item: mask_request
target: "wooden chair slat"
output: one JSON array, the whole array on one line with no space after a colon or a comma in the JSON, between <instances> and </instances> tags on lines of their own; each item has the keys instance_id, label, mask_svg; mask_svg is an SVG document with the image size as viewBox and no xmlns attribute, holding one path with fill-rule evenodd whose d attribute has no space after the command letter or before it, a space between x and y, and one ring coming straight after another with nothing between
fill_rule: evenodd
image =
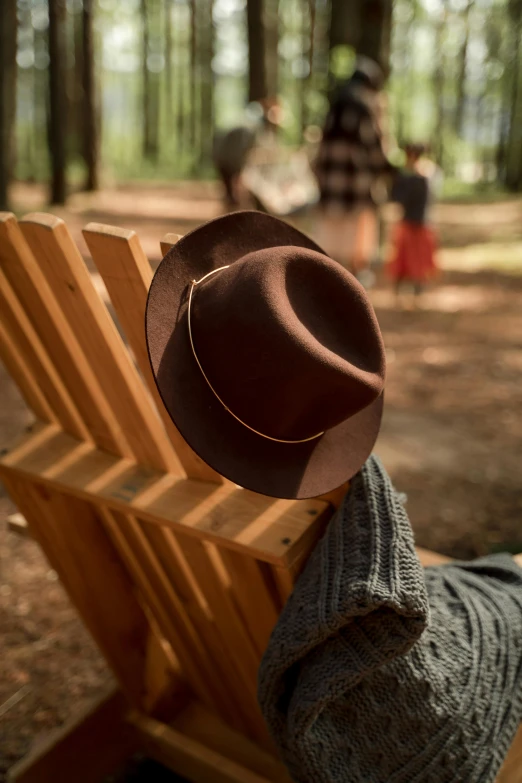
<instances>
[{"instance_id":1,"label":"wooden chair slat","mask_svg":"<svg viewBox=\"0 0 522 783\"><path fill-rule=\"evenodd\" d=\"M236 669L236 692L241 699L242 704L248 709L250 735L262 745L269 743L268 734L257 703L257 674L260 658L244 625L230 593L228 578L216 546L208 542L202 541L186 536L178 536L178 542L189 567L210 608L219 632L227 646L228 653ZM166 531L167 538L171 531Z\"/></svg>"},{"instance_id":2,"label":"wooden chair slat","mask_svg":"<svg viewBox=\"0 0 522 783\"><path fill-rule=\"evenodd\" d=\"M291 783L291 779L284 765L272 756L262 750L251 741L240 739L235 732L209 712L201 705L194 701L188 704L178 712L171 723L172 727L214 751L231 759L242 766L266 778L273 783Z\"/></svg>"},{"instance_id":3,"label":"wooden chair slat","mask_svg":"<svg viewBox=\"0 0 522 783\"><path fill-rule=\"evenodd\" d=\"M219 695L217 711L231 726L240 730L249 724L250 716L241 692L238 696L238 680L237 671L228 649L229 645L228 639L223 637L216 623L216 619L187 562L179 542L179 536L175 536L172 531L153 525L143 523L143 531L163 568L163 572L178 597L192 624L201 639L208 658L207 668L214 673L213 679L214 689Z\"/></svg>"},{"instance_id":4,"label":"wooden chair slat","mask_svg":"<svg viewBox=\"0 0 522 783\"><path fill-rule=\"evenodd\" d=\"M422 565L425 567L437 565L441 565L445 563L451 562L451 558L432 551L417 547L416 550Z\"/></svg>"},{"instance_id":5,"label":"wooden chair slat","mask_svg":"<svg viewBox=\"0 0 522 783\"><path fill-rule=\"evenodd\" d=\"M105 523L132 576L148 605L162 633L172 646L180 664L183 675L193 691L201 701L214 709L219 709L219 701L216 697L213 686L211 669L207 666L209 655L202 646L187 617L182 604L170 586L162 569L136 521L131 517L104 509L103 516Z\"/></svg>"},{"instance_id":6,"label":"wooden chair slat","mask_svg":"<svg viewBox=\"0 0 522 783\"><path fill-rule=\"evenodd\" d=\"M522 783L522 725L518 731L512 744L504 764L499 774L496 779L496 783Z\"/></svg>"},{"instance_id":7,"label":"wooden chair slat","mask_svg":"<svg viewBox=\"0 0 522 783\"><path fill-rule=\"evenodd\" d=\"M270 779L255 773L168 726L142 715L132 715L132 722L139 736L140 741L146 753L174 771L196 783L266 783L274 783Z\"/></svg>"},{"instance_id":8,"label":"wooden chair slat","mask_svg":"<svg viewBox=\"0 0 522 783\"><path fill-rule=\"evenodd\" d=\"M262 574L258 561L251 557L220 547L220 556L225 566L230 582L230 592L259 655L263 655L278 617L279 612Z\"/></svg>"},{"instance_id":9,"label":"wooden chair slat","mask_svg":"<svg viewBox=\"0 0 522 783\"><path fill-rule=\"evenodd\" d=\"M20 348L13 339L10 333L4 328L0 314L0 359L17 386L26 404L40 420L56 424L56 416L33 375L30 367L24 358Z\"/></svg>"},{"instance_id":10,"label":"wooden chair slat","mask_svg":"<svg viewBox=\"0 0 522 783\"><path fill-rule=\"evenodd\" d=\"M41 267L62 311L80 343L85 358L98 379L115 418L126 437L135 458L143 464L175 473L180 465L136 369L103 302L96 291L86 266L63 221L48 215L34 214L26 216L20 224L23 233L34 254L38 256Z\"/></svg>"},{"instance_id":11,"label":"wooden chair slat","mask_svg":"<svg viewBox=\"0 0 522 783\"><path fill-rule=\"evenodd\" d=\"M103 279L116 313L137 363L155 402L169 437L173 444L187 477L222 483L222 477L211 468L190 448L177 429L167 413L156 386L150 367L144 331L146 299L152 278L152 269L135 232L94 223L90 223L83 231L84 236L94 261Z\"/></svg>"},{"instance_id":12,"label":"wooden chair slat","mask_svg":"<svg viewBox=\"0 0 522 783\"><path fill-rule=\"evenodd\" d=\"M138 517L161 526L169 526L177 532L187 534L283 567L293 563L296 552L301 559L303 550L302 540L315 540L324 527L324 518L328 511L328 504L315 500L292 501L272 499L226 484L220 486L203 482L183 479L142 467L129 460L120 459L95 448L89 444L81 444L52 425L39 425L10 449L0 460L0 473L10 473L31 478L47 486Z\"/></svg>"},{"instance_id":13,"label":"wooden chair slat","mask_svg":"<svg viewBox=\"0 0 522 783\"><path fill-rule=\"evenodd\" d=\"M123 456L131 456L131 449L101 390L98 379L85 359L77 339L66 319L40 267L23 236L18 223L11 213L0 213L0 265L24 309L27 316L32 323L76 405L95 443L104 450Z\"/></svg>"},{"instance_id":14,"label":"wooden chair slat","mask_svg":"<svg viewBox=\"0 0 522 783\"><path fill-rule=\"evenodd\" d=\"M174 705L182 705L192 699L192 695L183 676L179 662L171 645L162 633L155 619L150 612L148 605L144 603L138 589L138 597L149 622L150 628L147 641L146 660L144 676L144 684L143 711L156 717L172 717Z\"/></svg>"},{"instance_id":15,"label":"wooden chair slat","mask_svg":"<svg viewBox=\"0 0 522 783\"><path fill-rule=\"evenodd\" d=\"M54 414L53 419L59 423L63 430L80 439L90 439L89 431L83 421L60 376L56 370L39 338L37 332L27 317L2 270L0 268L0 315L4 328L16 342L20 355L21 360L25 362L35 380L49 404Z\"/></svg>"},{"instance_id":16,"label":"wooden chair slat","mask_svg":"<svg viewBox=\"0 0 522 783\"><path fill-rule=\"evenodd\" d=\"M59 576L72 600L115 674L129 702L137 708L143 708L146 695L145 676L148 635L150 631L149 623L136 598L133 586L94 509L89 504L28 482L9 477L6 482L9 493L26 518L36 538Z\"/></svg>"},{"instance_id":17,"label":"wooden chair slat","mask_svg":"<svg viewBox=\"0 0 522 783\"><path fill-rule=\"evenodd\" d=\"M295 575L287 568L275 566L270 566L271 573L273 577L276 588L277 589L282 606L285 605L293 589L295 582Z\"/></svg>"},{"instance_id":18,"label":"wooden chair slat","mask_svg":"<svg viewBox=\"0 0 522 783\"><path fill-rule=\"evenodd\" d=\"M163 257L169 251L171 247L177 243L182 236L174 233L167 233L160 242L160 246Z\"/></svg>"}]
</instances>

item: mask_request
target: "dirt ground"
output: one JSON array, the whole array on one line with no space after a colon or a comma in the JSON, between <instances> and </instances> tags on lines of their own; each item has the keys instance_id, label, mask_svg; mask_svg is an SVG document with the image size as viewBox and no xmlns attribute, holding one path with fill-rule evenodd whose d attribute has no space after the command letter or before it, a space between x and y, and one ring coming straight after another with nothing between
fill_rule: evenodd
<instances>
[{"instance_id":1,"label":"dirt ground","mask_svg":"<svg viewBox=\"0 0 522 783\"><path fill-rule=\"evenodd\" d=\"M444 204L437 207L436 218L442 246L441 261L443 272L438 284L426 294L419 310L397 310L381 269L372 296L385 339L388 365L384 424L376 447L398 488L407 494L409 511L418 544L462 559L501 549L522 551L522 494L520 490L520 462L522 435L522 200L498 200L489 204ZM99 694L111 677L36 543L7 531L6 518L14 508L0 487L0 634L2 640L0 690L0 782L8 768L51 730L66 721L81 704ZM213 184L185 183L172 187L134 186L89 197L76 195L66 210L52 210L66 219L83 252L87 253L79 231L90 220L136 229L153 264L159 261L159 239L167 232L184 233L199 222L221 213L218 192ZM13 384L0 366L0 449L32 420ZM15 190L16 212L41 211L45 196L37 187L20 186ZM121 773L117 780L173 780L156 768L140 764ZM90 264L101 292L104 287Z\"/></svg>"}]
</instances>

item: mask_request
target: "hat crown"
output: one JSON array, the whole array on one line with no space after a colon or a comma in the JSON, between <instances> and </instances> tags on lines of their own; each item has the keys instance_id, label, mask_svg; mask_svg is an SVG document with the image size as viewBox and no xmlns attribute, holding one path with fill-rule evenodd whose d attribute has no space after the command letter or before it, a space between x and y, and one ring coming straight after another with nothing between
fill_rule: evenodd
<instances>
[{"instance_id":1,"label":"hat crown","mask_svg":"<svg viewBox=\"0 0 522 783\"><path fill-rule=\"evenodd\" d=\"M370 405L382 393L385 370L384 348L373 309L362 286L344 268L321 253L300 246L269 247L246 254L232 265L218 271L194 289L191 324L195 350L209 383L224 405L245 424L268 437L283 440L300 440L330 429Z\"/></svg>"}]
</instances>

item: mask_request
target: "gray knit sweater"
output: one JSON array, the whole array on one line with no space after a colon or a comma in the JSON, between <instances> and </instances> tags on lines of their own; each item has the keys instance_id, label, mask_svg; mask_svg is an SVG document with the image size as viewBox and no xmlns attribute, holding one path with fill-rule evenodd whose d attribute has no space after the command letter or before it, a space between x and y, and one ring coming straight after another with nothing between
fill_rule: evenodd
<instances>
[{"instance_id":1,"label":"gray knit sweater","mask_svg":"<svg viewBox=\"0 0 522 783\"><path fill-rule=\"evenodd\" d=\"M265 718L296 783L487 783L494 781L522 718L522 571L509 555L495 555L468 563L457 563L423 570L416 555L410 523L384 469L375 457L371 457L353 481L346 499L308 563L275 628L260 669L259 698Z\"/></svg>"}]
</instances>

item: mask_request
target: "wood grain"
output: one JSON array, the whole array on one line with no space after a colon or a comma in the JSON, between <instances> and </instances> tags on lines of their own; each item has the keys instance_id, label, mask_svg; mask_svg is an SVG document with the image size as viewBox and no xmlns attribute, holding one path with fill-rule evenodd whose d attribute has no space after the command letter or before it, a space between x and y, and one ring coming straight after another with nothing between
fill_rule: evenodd
<instances>
[{"instance_id":1,"label":"wood grain","mask_svg":"<svg viewBox=\"0 0 522 783\"><path fill-rule=\"evenodd\" d=\"M0 213L0 266L24 310L26 316L31 322L83 419L94 442L103 450L123 456L132 456L132 451L109 405L94 371L86 360L76 335L64 314L41 268L40 259L36 260L24 237L14 216L9 213Z\"/></svg>"},{"instance_id":2,"label":"wood grain","mask_svg":"<svg viewBox=\"0 0 522 783\"><path fill-rule=\"evenodd\" d=\"M148 394L105 306L94 287L91 277L63 221L50 215L36 213L28 215L20 222L21 229L34 254L38 257L40 267L79 343L86 361L97 378L114 417L130 446L134 457L143 464L172 472L178 470L178 461Z\"/></svg>"},{"instance_id":3,"label":"wood grain","mask_svg":"<svg viewBox=\"0 0 522 783\"><path fill-rule=\"evenodd\" d=\"M174 425L164 406L156 386L150 366L145 338L145 311L148 292L152 278L152 269L135 232L95 223L91 223L82 231L95 263L104 281L119 321L122 327L141 373L154 400L168 435L175 449L184 471L188 477L221 483L223 478L206 464L188 445Z\"/></svg>"},{"instance_id":4,"label":"wood grain","mask_svg":"<svg viewBox=\"0 0 522 783\"><path fill-rule=\"evenodd\" d=\"M275 500L228 484L218 485L181 478L143 467L130 460L117 458L86 443L80 444L54 425L35 425L33 432L25 436L0 459L0 473L10 472L35 479L45 485L163 526L168 525L174 530L242 552L257 559L283 566L293 562L297 554L301 564L306 542L313 543L320 534L326 513L331 513L329 505L317 500Z\"/></svg>"}]
</instances>

